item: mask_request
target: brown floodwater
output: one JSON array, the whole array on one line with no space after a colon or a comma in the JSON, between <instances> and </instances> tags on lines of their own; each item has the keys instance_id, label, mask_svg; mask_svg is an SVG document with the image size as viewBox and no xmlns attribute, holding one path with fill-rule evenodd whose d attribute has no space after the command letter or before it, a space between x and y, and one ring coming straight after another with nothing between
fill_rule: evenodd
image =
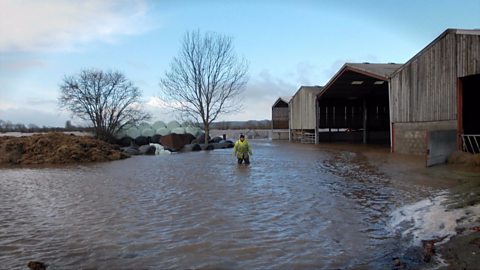
<instances>
[{"instance_id":1,"label":"brown floodwater","mask_svg":"<svg viewBox=\"0 0 480 270\"><path fill-rule=\"evenodd\" d=\"M391 230L391 213L401 206L418 201L437 192L435 188L395 183L366 161L359 153L342 150L324 150L316 146L266 141L252 141L254 155L250 166L238 166L231 149L156 156L138 156L124 160L106 163L47 168L6 168L0 170L0 269L25 269L29 260L37 260L49 264L49 270L56 269L391 269L393 257L398 257L405 249L400 236Z\"/></svg>"}]
</instances>

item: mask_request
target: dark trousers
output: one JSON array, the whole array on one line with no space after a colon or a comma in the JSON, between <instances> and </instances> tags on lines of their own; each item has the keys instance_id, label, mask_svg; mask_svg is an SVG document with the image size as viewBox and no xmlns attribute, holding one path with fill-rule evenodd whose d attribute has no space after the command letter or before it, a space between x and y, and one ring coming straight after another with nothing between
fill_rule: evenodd
<instances>
[{"instance_id":1,"label":"dark trousers","mask_svg":"<svg viewBox=\"0 0 480 270\"><path fill-rule=\"evenodd\" d=\"M242 158L238 158L238 164L242 164L242 162L243 162L248 165L249 163L250 165L249 156L244 154L243 156L242 154Z\"/></svg>"}]
</instances>

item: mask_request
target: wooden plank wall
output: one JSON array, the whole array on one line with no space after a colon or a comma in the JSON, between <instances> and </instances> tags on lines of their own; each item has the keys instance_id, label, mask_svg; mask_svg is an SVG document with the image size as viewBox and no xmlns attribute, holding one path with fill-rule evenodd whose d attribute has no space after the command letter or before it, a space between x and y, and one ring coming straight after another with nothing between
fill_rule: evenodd
<instances>
[{"instance_id":1,"label":"wooden plank wall","mask_svg":"<svg viewBox=\"0 0 480 270\"><path fill-rule=\"evenodd\" d=\"M393 122L413 122L457 120L457 101L456 92L457 78L480 73L480 36L450 32L420 55L415 58L392 77L390 101L391 107L391 117Z\"/></svg>"},{"instance_id":2,"label":"wooden plank wall","mask_svg":"<svg viewBox=\"0 0 480 270\"><path fill-rule=\"evenodd\" d=\"M272 110L272 128L275 129L288 129L289 127L289 108L287 107L273 107Z\"/></svg>"},{"instance_id":3,"label":"wooden plank wall","mask_svg":"<svg viewBox=\"0 0 480 270\"><path fill-rule=\"evenodd\" d=\"M316 90L308 89L300 89L290 102L290 129L315 129L315 123L316 119L315 114L316 99L316 95L320 92L320 89Z\"/></svg>"}]
</instances>

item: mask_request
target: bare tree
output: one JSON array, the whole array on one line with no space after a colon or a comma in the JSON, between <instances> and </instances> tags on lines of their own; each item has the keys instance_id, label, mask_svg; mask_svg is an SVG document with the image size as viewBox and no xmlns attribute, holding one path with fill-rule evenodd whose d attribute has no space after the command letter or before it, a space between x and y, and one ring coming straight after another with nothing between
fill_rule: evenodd
<instances>
[{"instance_id":1,"label":"bare tree","mask_svg":"<svg viewBox=\"0 0 480 270\"><path fill-rule=\"evenodd\" d=\"M142 111L140 107L140 101L141 93L138 88L121 73L117 72L105 72L98 70L91 69L81 71L78 75L65 77L60 87L61 93L59 100L60 107L68 109L74 115L85 121L90 122L97 137L104 140L111 141L118 130L130 121L134 123L148 119L150 116Z\"/></svg>"},{"instance_id":2,"label":"bare tree","mask_svg":"<svg viewBox=\"0 0 480 270\"><path fill-rule=\"evenodd\" d=\"M221 115L241 110L241 104L239 98L247 81L247 72L248 66L245 59L240 59L235 55L231 37L212 33L207 33L203 35L198 31L186 33L178 56L173 59L169 70L161 80L160 85L163 99L173 105L174 110L180 112L183 118L192 119L198 122L202 121L205 131L205 143L208 143L210 124Z\"/></svg>"}]
</instances>

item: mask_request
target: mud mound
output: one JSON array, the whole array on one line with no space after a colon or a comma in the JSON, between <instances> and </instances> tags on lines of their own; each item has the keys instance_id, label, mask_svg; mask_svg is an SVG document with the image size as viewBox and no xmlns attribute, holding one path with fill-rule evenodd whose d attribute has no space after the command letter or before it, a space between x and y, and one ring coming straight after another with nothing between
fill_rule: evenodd
<instances>
[{"instance_id":1,"label":"mud mound","mask_svg":"<svg viewBox=\"0 0 480 270\"><path fill-rule=\"evenodd\" d=\"M102 141L89 136L81 136L69 135L61 133L49 133L45 134L39 134L23 137L0 137L0 164L62 164L88 162L96 162L116 160L128 157L114 146Z\"/></svg>"}]
</instances>

